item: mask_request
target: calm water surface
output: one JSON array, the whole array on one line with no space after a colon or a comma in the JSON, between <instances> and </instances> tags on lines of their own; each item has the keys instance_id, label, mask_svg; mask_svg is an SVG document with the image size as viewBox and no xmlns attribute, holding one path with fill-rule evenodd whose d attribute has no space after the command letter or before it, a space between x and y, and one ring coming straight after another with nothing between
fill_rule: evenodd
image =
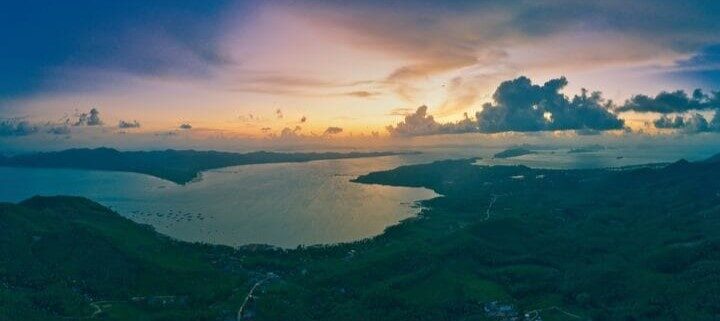
<instances>
[{"instance_id":1,"label":"calm water surface","mask_svg":"<svg viewBox=\"0 0 720 321\"><path fill-rule=\"evenodd\" d=\"M403 161L398 156L360 159L320 161L296 164L268 164L231 167L204 172L201 180L182 186L150 176L130 173L59 169L29 169L0 167L0 201L16 202L35 195L72 195L85 196L109 207L121 214L138 222L151 224L160 232L182 240L218 243L232 246L253 243L262 243L285 247L323 243L332 243L355 240L379 234L387 227L414 215L419 210L413 205L416 201L435 197L435 193L427 189L392 187L351 183L350 179L369 171L392 168Z\"/></svg>"},{"instance_id":2,"label":"calm water surface","mask_svg":"<svg viewBox=\"0 0 720 321\"><path fill-rule=\"evenodd\" d=\"M695 161L712 155L714 151L690 148L608 149L593 153L568 154L566 149L541 150L536 154L501 160L492 159L492 155L503 149L459 147L425 148L423 154L357 159L318 161L307 163L236 166L204 172L201 180L182 186L150 176L138 174L81 170L0 168L0 201L18 202L34 195L75 195L87 197L112 208L122 215L141 223L151 224L160 232L182 240L209 242L235 246L252 243L262 243L285 247L350 241L377 235L387 227L416 214L418 210L414 205L416 201L436 197L435 193L427 189L392 187L351 183L350 179L369 172L394 168L398 166L451 158L482 157L478 164L521 164L533 167L556 168L581 168L621 166L657 162L668 162L683 158Z\"/></svg>"}]
</instances>

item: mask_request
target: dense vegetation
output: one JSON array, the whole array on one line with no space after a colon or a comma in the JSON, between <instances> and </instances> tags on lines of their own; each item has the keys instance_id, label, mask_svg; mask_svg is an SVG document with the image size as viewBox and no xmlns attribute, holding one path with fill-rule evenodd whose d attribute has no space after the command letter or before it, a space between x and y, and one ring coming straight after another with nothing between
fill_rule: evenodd
<instances>
[{"instance_id":1,"label":"dense vegetation","mask_svg":"<svg viewBox=\"0 0 720 321\"><path fill-rule=\"evenodd\" d=\"M392 152L361 152L339 153L335 152L315 153L279 153L262 151L241 154L237 153L210 151L180 150L148 151L119 151L109 148L98 148L94 149L73 149L56 152L46 152L18 155L10 157L0 157L0 166L29 167L69 168L118 171L142 173L154 176L181 184L189 182L196 178L201 171L218 168L240 165L291 162L304 162L318 160L384 156L399 154Z\"/></svg>"},{"instance_id":2,"label":"dense vegetation","mask_svg":"<svg viewBox=\"0 0 720 321\"><path fill-rule=\"evenodd\" d=\"M159 314L193 310L193 319L217 320L228 316L221 307L245 295L253 282L270 270L279 276L262 284L245 311L261 320L505 320L484 310L489 302L497 301L529 316L530 320L602 320L718 320L720 308L720 162L712 161L615 169L575 170L543 170L517 166L477 166L471 158L400 167L359 177L356 182L431 188L444 196L423 202L421 215L388 229L380 236L360 242L285 250L260 246L231 249L172 242L114 215L93 203L76 199L34 199L18 205L3 205L0 217L2 243L0 282L0 314L21 311L25 317L16 320L47 320L39 317L77 315L91 311L88 303L100 299L124 300L136 295L167 294L189 296L188 306L150 307L135 302L109 308L100 318L118 319L119 312L131 311L148 319L162 319ZM123 222L110 229L83 222L95 215ZM123 243L137 238L135 234L148 235L144 242ZM45 294L43 289L56 289L62 294ZM159 250L156 242L170 248ZM67 224L62 233L54 230ZM151 266L163 267L160 273ZM62 298L73 298L69 304Z\"/></svg>"},{"instance_id":3,"label":"dense vegetation","mask_svg":"<svg viewBox=\"0 0 720 321\"><path fill-rule=\"evenodd\" d=\"M568 151L568 153L590 153L602 151L606 149L604 146L597 144L594 144L590 145L573 148Z\"/></svg>"},{"instance_id":4,"label":"dense vegetation","mask_svg":"<svg viewBox=\"0 0 720 321\"><path fill-rule=\"evenodd\" d=\"M117 320L215 320L219 316L234 315L254 275L239 268L235 252L230 248L177 242L155 232L149 227L132 222L89 200L71 197L36 197L18 204L0 204L0 320L9 321L86 319L97 318Z\"/></svg>"},{"instance_id":5,"label":"dense vegetation","mask_svg":"<svg viewBox=\"0 0 720 321\"><path fill-rule=\"evenodd\" d=\"M529 149L522 147L513 147L515 148L510 148L497 153L492 157L496 158L500 158L500 159L516 157L525 155L529 154L533 154L537 153Z\"/></svg>"}]
</instances>

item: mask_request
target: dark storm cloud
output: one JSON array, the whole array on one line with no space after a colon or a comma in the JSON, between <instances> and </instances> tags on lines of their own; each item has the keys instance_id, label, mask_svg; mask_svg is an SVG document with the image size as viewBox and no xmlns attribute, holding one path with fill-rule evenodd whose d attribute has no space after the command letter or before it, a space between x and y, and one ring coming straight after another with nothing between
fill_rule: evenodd
<instances>
[{"instance_id":1,"label":"dark storm cloud","mask_svg":"<svg viewBox=\"0 0 720 321\"><path fill-rule=\"evenodd\" d=\"M685 121L684 117L680 116L671 117L666 115L664 115L657 119L653 123L656 128L667 129L674 129L683 128L685 125Z\"/></svg>"},{"instance_id":2,"label":"dark storm cloud","mask_svg":"<svg viewBox=\"0 0 720 321\"><path fill-rule=\"evenodd\" d=\"M118 128L124 129L133 128L138 128L142 126L140 124L137 120L129 121L120 120L118 124Z\"/></svg>"},{"instance_id":3,"label":"dark storm cloud","mask_svg":"<svg viewBox=\"0 0 720 321\"><path fill-rule=\"evenodd\" d=\"M339 127L335 127L331 126L332 127L328 127L324 132L324 135L332 135L340 133L344 130L343 129Z\"/></svg>"},{"instance_id":4,"label":"dark storm cloud","mask_svg":"<svg viewBox=\"0 0 720 321\"><path fill-rule=\"evenodd\" d=\"M568 84L564 77L550 80L541 86L533 84L526 76L501 83L493 95L494 103L486 103L481 111L476 113L474 121L466 114L464 119L455 123L438 123L432 116L427 114L427 106L421 106L415 113L405 116L405 120L394 126L387 126L388 131L395 136L415 136L439 134L477 132L488 133L509 132L533 132L553 130L569 130L600 131L624 128L624 122L611 112L613 102L604 100L600 92L589 93L585 90L571 99L559 92Z\"/></svg>"},{"instance_id":5,"label":"dark storm cloud","mask_svg":"<svg viewBox=\"0 0 720 321\"><path fill-rule=\"evenodd\" d=\"M689 116L682 116L678 115L674 117L664 115L653 122L655 127L661 129L674 129L684 133L693 134L693 133L714 132L720 132L720 112L716 112L711 121L709 123L704 116L698 113L695 113Z\"/></svg>"},{"instance_id":6,"label":"dark storm cloud","mask_svg":"<svg viewBox=\"0 0 720 321\"><path fill-rule=\"evenodd\" d=\"M693 110L720 109L720 93L716 92L709 94L704 93L701 89L695 89L691 95L682 90L678 90L671 92L663 91L653 97L645 95L636 95L632 97L622 106L618 108L618 111L655 112L660 113L681 113Z\"/></svg>"},{"instance_id":7,"label":"dark storm cloud","mask_svg":"<svg viewBox=\"0 0 720 321\"><path fill-rule=\"evenodd\" d=\"M510 131L523 132L529 132L549 130L575 130L580 129L603 130L621 129L624 125L623 121L610 111L613 102L603 100L600 92L593 92L589 94L584 89L581 95L569 99L560 92L567 84L567 80L563 77L550 80L541 86L532 84L526 76L501 83L493 95L494 105L489 103L485 104L482 111L476 114L480 132L490 133Z\"/></svg>"}]
</instances>

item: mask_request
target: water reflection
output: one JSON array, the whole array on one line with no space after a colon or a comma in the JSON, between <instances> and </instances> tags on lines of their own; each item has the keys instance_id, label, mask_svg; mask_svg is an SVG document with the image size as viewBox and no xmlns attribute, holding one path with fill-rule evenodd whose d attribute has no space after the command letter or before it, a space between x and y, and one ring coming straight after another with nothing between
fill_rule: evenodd
<instances>
[{"instance_id":1,"label":"water reflection","mask_svg":"<svg viewBox=\"0 0 720 321\"><path fill-rule=\"evenodd\" d=\"M302 244L332 243L355 240L379 234L388 226L415 214L417 210L411 206L416 201L437 196L432 191L415 188L403 188L349 183L350 178L373 171L392 169L398 166L451 158L482 157L478 164L521 164L533 167L554 168L582 168L622 166L658 162L669 162L684 158L697 161L711 155L716 151L689 147L660 147L652 149L627 148L623 149L611 148L596 152L569 154L567 149L553 149L539 150L537 154L505 159L492 159L502 148L458 147L425 148L422 154L372 158L322 161L294 164L269 164L231 167L205 172L202 180L183 186L145 175L126 173L73 170L0 168L0 201L19 201L34 195L79 195L95 200L138 222L150 224L163 233L183 240L208 242L231 245L263 243L286 247L293 247Z\"/></svg>"},{"instance_id":2,"label":"water reflection","mask_svg":"<svg viewBox=\"0 0 720 321\"><path fill-rule=\"evenodd\" d=\"M404 160L394 157L323 161L298 164L269 164L231 167L203 173L203 180L182 186L152 177L136 174L77 170L0 168L0 201L18 201L33 195L79 195L88 197L110 207L137 222L151 224L159 231L182 240L237 245L252 243L264 243L287 247L303 244L332 243L355 240L379 234L388 226L415 214L418 209L411 207L415 201L435 197L435 193L425 189L392 187L351 183L350 179L366 172L393 168Z\"/></svg>"}]
</instances>

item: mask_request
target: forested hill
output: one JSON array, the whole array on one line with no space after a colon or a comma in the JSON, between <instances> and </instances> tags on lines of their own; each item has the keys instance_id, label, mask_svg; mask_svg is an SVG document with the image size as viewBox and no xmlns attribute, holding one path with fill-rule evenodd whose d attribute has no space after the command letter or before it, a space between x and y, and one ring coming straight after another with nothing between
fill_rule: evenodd
<instances>
[{"instance_id":1,"label":"forested hill","mask_svg":"<svg viewBox=\"0 0 720 321\"><path fill-rule=\"evenodd\" d=\"M237 249L176 242L121 217L95 203L79 198L36 198L17 204L0 204L0 320L231 320L248 297L241 319L315 321L389 321L522 320L526 321L633 320L715 320L720 312L720 162L710 160L616 169L568 170L534 169L522 166L477 166L474 158L400 167L359 177L357 182L432 188L444 195L425 202L417 219L409 219L374 238L351 243L284 250L258 246Z\"/></svg>"},{"instance_id":2,"label":"forested hill","mask_svg":"<svg viewBox=\"0 0 720 321\"><path fill-rule=\"evenodd\" d=\"M201 171L231 166L269 163L302 162L321 160L384 156L402 154L395 152L361 152L339 153L335 152L315 153L282 153L261 151L248 153L237 153L213 151L178 150L148 151L120 151L109 148L98 148L94 149L72 149L55 152L46 152L27 154L8 157L0 157L0 166L26 167L65 168L118 171L147 174L181 184L187 183L196 178Z\"/></svg>"},{"instance_id":3,"label":"forested hill","mask_svg":"<svg viewBox=\"0 0 720 321\"><path fill-rule=\"evenodd\" d=\"M0 203L0 321L59 320L213 320L234 317L239 305L252 282L253 274L242 269L233 250L228 247L193 244L175 241L157 233L151 228L133 222L92 201L75 197L35 197L18 204Z\"/></svg>"},{"instance_id":4,"label":"forested hill","mask_svg":"<svg viewBox=\"0 0 720 321\"><path fill-rule=\"evenodd\" d=\"M720 157L715 156L705 161L693 162L682 160L666 165L638 166L614 169L558 170L533 169L523 166L477 166L472 159L443 161L402 167L359 177L357 182L431 188L444 196L425 202L427 209L420 215L423 219L406 225L402 230L418 235L421 226L433 231L434 245L426 250L446 268L458 267L454 278L481 279L504 290L493 296L523 312L541 312L543 320L711 320L720 315L720 163ZM424 256L426 267L435 261Z\"/></svg>"}]
</instances>

